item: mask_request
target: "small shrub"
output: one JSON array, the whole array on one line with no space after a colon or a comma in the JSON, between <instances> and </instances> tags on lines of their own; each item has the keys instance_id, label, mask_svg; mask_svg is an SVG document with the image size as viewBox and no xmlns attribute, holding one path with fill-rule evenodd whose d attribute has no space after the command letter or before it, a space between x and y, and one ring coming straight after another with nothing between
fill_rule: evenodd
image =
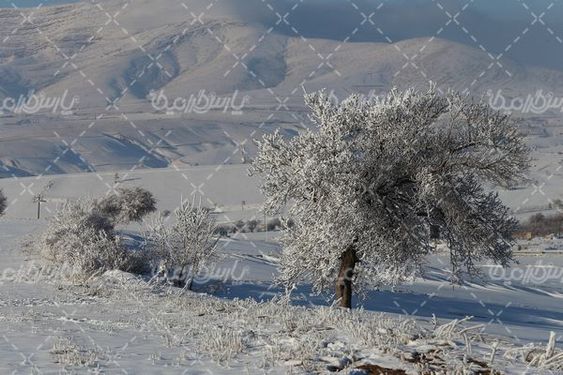
<instances>
[{"instance_id":1,"label":"small shrub","mask_svg":"<svg viewBox=\"0 0 563 375\"><path fill-rule=\"evenodd\" d=\"M115 235L113 225L110 220L95 209L95 204L92 200L67 201L50 221L46 231L34 242L34 246L43 258L60 265L70 272L72 277L82 277L87 278L98 272L102 272L106 270L126 268L128 259L126 250Z\"/></svg>"},{"instance_id":2,"label":"small shrub","mask_svg":"<svg viewBox=\"0 0 563 375\"><path fill-rule=\"evenodd\" d=\"M234 223L236 230L236 232L242 232L242 231L245 226L245 222L242 220L238 220L238 221Z\"/></svg>"},{"instance_id":3,"label":"small shrub","mask_svg":"<svg viewBox=\"0 0 563 375\"><path fill-rule=\"evenodd\" d=\"M214 234L223 237L228 237L229 234L235 232L235 228L233 225L227 224L223 224L221 225L217 225L215 230Z\"/></svg>"},{"instance_id":4,"label":"small shrub","mask_svg":"<svg viewBox=\"0 0 563 375\"><path fill-rule=\"evenodd\" d=\"M96 205L99 212L109 218L115 223L120 223L125 224L131 222L140 222L147 215L156 211L156 200L151 192L139 187L133 188L121 188L117 189L117 194L110 195L98 201Z\"/></svg>"},{"instance_id":5,"label":"small shrub","mask_svg":"<svg viewBox=\"0 0 563 375\"><path fill-rule=\"evenodd\" d=\"M272 218L274 219L269 220L266 227L267 231L272 231L288 229L292 228L294 225L294 221L291 219Z\"/></svg>"},{"instance_id":6,"label":"small shrub","mask_svg":"<svg viewBox=\"0 0 563 375\"><path fill-rule=\"evenodd\" d=\"M270 220L269 220L267 224L267 231L273 231L281 228L282 226L281 220L279 218L275 218Z\"/></svg>"},{"instance_id":7,"label":"small shrub","mask_svg":"<svg viewBox=\"0 0 563 375\"><path fill-rule=\"evenodd\" d=\"M4 194L4 193L2 189L0 189L0 216L2 216L5 212L7 208L7 198Z\"/></svg>"},{"instance_id":8,"label":"small shrub","mask_svg":"<svg viewBox=\"0 0 563 375\"><path fill-rule=\"evenodd\" d=\"M247 228L249 232L254 232L258 226L259 222L258 220L253 220L255 219L248 221L246 224L246 228Z\"/></svg>"},{"instance_id":9,"label":"small shrub","mask_svg":"<svg viewBox=\"0 0 563 375\"><path fill-rule=\"evenodd\" d=\"M181 287L185 286L190 289L193 278L201 269L204 264L214 253L218 239L214 238L217 230L215 219L211 214L210 210L192 202L183 202L175 212L176 222L170 227L166 226L162 218L157 218L152 224L147 235L147 249L156 259L160 259L162 269L165 273L167 278L176 285Z\"/></svg>"}]
</instances>

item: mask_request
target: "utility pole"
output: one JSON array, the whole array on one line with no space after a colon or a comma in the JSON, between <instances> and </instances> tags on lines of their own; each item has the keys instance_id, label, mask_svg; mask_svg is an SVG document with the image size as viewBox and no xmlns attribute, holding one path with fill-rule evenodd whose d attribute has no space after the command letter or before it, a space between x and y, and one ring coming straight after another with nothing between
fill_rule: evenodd
<instances>
[{"instance_id":1,"label":"utility pole","mask_svg":"<svg viewBox=\"0 0 563 375\"><path fill-rule=\"evenodd\" d=\"M54 184L54 180L51 180L44 186L41 192L35 195L34 194L33 201L35 203L37 203L37 219L39 220L41 217L41 203L45 203L47 202L45 198L45 196L46 192L52 188Z\"/></svg>"},{"instance_id":2,"label":"utility pole","mask_svg":"<svg viewBox=\"0 0 563 375\"><path fill-rule=\"evenodd\" d=\"M47 202L44 198L42 194L41 193L36 195L35 195L33 199L34 202L37 203L37 219L39 220L41 217L41 203L45 203Z\"/></svg>"}]
</instances>

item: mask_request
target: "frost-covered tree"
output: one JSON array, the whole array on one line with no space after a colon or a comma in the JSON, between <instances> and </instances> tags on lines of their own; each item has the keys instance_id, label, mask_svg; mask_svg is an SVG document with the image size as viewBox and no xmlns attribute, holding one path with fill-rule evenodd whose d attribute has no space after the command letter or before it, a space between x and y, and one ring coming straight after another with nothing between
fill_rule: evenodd
<instances>
[{"instance_id":1,"label":"frost-covered tree","mask_svg":"<svg viewBox=\"0 0 563 375\"><path fill-rule=\"evenodd\" d=\"M2 216L5 212L7 208L7 198L4 193L2 189L0 189L0 216Z\"/></svg>"},{"instance_id":2,"label":"frost-covered tree","mask_svg":"<svg viewBox=\"0 0 563 375\"><path fill-rule=\"evenodd\" d=\"M138 187L133 188L118 188L116 193L107 196L97 202L97 210L104 215L112 219L113 223L120 223L125 224L131 222L139 222L147 215L156 211L156 200L151 192L145 189Z\"/></svg>"},{"instance_id":3,"label":"frost-covered tree","mask_svg":"<svg viewBox=\"0 0 563 375\"><path fill-rule=\"evenodd\" d=\"M495 193L487 190L483 184L507 184L519 178L529 165L529 151L517 129L508 117L469 97L455 93L440 94L432 87L426 92L394 90L382 99L368 101L355 94L338 105L322 92L306 96L306 102L312 113L311 118L317 127L288 140L277 133L265 136L258 144L259 151L249 172L263 176L262 189L267 214L275 215L286 205L295 224L283 232L284 249L281 261L281 279L289 284L308 279L318 292L336 284L336 295L342 306L351 307L352 287L394 285L417 274L426 255L435 249L430 234L438 232L447 243L455 278L475 273L477 260L487 258L506 266L511 260L512 234L517 224Z\"/></svg>"},{"instance_id":4,"label":"frost-covered tree","mask_svg":"<svg viewBox=\"0 0 563 375\"><path fill-rule=\"evenodd\" d=\"M192 201L183 201L175 212L174 222L171 226L167 226L163 218L159 217L151 226L147 235L147 245L150 251L161 261L161 266L166 273L177 286L185 287L191 289L193 278L200 272L202 267L214 253L218 240L215 235L216 231L216 221L209 209Z\"/></svg>"}]
</instances>

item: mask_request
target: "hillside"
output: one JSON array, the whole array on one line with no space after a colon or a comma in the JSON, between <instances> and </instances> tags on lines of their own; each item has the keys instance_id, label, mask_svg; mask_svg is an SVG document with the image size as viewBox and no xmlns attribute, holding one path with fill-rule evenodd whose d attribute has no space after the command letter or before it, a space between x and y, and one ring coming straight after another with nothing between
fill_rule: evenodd
<instances>
[{"instance_id":1,"label":"hillside","mask_svg":"<svg viewBox=\"0 0 563 375\"><path fill-rule=\"evenodd\" d=\"M431 80L444 89L468 90L475 96L501 91L508 98L530 95L541 89L558 97L563 96L563 72L524 65L508 59L495 63L489 54L474 46L438 38L419 37L394 43L370 42L344 43L338 40L306 38L297 33L291 34L278 23L271 27L248 21L223 1L211 6L205 1L190 2L189 7L175 2L137 0L127 4L113 0L95 4L81 3L36 9L0 9L0 35L7 35L0 47L0 99L17 98L33 90L50 98L65 98L70 113L44 108L25 115L6 110L0 121L0 174L4 176L83 172L242 162L246 153L252 153L251 139L279 127L289 136L307 123L302 102L303 92L326 88L340 98L352 92L379 94L393 87L426 87ZM542 114L515 114L525 118L523 128L531 134L530 141L541 148L539 158L553 161L561 150L560 109L553 108ZM175 99L200 99L203 105L212 94L221 99L232 99L222 105L175 111L162 110L164 101L151 100L153 90L172 105Z\"/></svg>"}]
</instances>

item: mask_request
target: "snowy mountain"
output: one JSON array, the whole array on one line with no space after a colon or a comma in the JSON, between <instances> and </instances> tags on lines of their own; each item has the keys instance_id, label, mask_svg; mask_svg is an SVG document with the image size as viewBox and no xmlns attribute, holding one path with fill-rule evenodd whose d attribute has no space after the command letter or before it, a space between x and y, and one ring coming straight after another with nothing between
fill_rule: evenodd
<instances>
[{"instance_id":1,"label":"snowy mountain","mask_svg":"<svg viewBox=\"0 0 563 375\"><path fill-rule=\"evenodd\" d=\"M344 42L331 35L304 29L303 17L306 7L285 18L275 19L280 10L292 10L281 5L271 10L260 2L254 5L254 14L250 9L241 10L241 2L211 2L200 0L184 4L180 2L137 0L130 2L112 0L95 3L83 2L51 7L0 10L0 35L4 36L0 48L0 97L2 104L0 155L2 176L97 171L178 165L239 163L254 149L249 139L279 127L289 136L307 123L302 102L303 92L326 88L340 99L352 92L378 94L394 87L426 87L431 80L444 89L466 90L477 96L489 94L490 98L512 99L551 92L555 98L563 97L563 71L506 58L499 58L475 44L463 43L445 32L445 38L416 36L414 31L396 42L377 26L361 19L356 34L351 27L350 41ZM515 114L526 118L523 127L533 135L532 141L550 161L561 151L560 107L538 113ZM37 109L30 98L35 94L52 100ZM27 110L9 105L17 101L30 104ZM385 12L401 12L390 5ZM347 21L352 27L358 20L353 17ZM320 17L318 22L326 22L328 17Z\"/></svg>"}]
</instances>

